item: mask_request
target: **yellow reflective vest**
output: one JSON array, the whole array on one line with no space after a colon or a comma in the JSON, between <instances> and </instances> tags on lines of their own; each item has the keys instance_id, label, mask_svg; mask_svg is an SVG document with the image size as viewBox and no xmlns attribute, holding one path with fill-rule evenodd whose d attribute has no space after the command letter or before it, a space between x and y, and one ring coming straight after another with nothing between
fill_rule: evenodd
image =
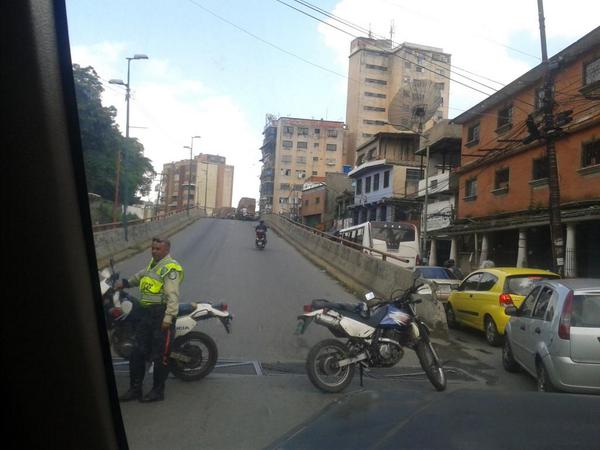
<instances>
[{"instance_id":1,"label":"yellow reflective vest","mask_svg":"<svg viewBox=\"0 0 600 450\"><path fill-rule=\"evenodd\" d=\"M174 259L165 257L152 268L153 260L151 260L146 269L141 273L139 286L141 295L140 303L145 306L165 304L166 300L163 289L165 277L172 271L177 271L180 276L180 283L183 279L184 273L182 266Z\"/></svg>"}]
</instances>

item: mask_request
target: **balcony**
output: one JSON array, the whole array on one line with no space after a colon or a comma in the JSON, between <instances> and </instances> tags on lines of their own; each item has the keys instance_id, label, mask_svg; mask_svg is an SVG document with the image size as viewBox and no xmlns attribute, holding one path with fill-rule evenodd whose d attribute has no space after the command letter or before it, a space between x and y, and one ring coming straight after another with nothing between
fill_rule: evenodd
<instances>
[{"instance_id":1,"label":"balcony","mask_svg":"<svg viewBox=\"0 0 600 450\"><path fill-rule=\"evenodd\" d=\"M448 193L452 191L453 187L450 182L450 172L447 171L433 176L429 176L428 180L429 184L428 193L429 195L439 193ZM425 194L426 183L425 185L426 179L421 179L418 184L418 197L423 197Z\"/></svg>"}]
</instances>

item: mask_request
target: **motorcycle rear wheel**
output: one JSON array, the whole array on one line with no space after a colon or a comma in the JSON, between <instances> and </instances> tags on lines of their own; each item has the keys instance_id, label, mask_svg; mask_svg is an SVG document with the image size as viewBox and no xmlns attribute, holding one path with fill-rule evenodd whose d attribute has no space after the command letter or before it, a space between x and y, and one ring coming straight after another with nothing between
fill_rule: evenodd
<instances>
[{"instance_id":1,"label":"motorcycle rear wheel","mask_svg":"<svg viewBox=\"0 0 600 450\"><path fill-rule=\"evenodd\" d=\"M320 390L329 393L335 393L343 391L351 382L354 376L355 364L351 364L343 367L337 367L337 362L350 357L350 352L346 345L341 342L334 339L327 339L318 343L311 349L307 358L306 367L308 377L312 384Z\"/></svg>"},{"instance_id":2,"label":"motorcycle rear wheel","mask_svg":"<svg viewBox=\"0 0 600 450\"><path fill-rule=\"evenodd\" d=\"M195 381L203 378L213 370L216 364L218 356L218 352L216 344L211 337L201 332L190 332L185 335L175 339L172 351L180 353L192 359L189 363L170 358L170 371L178 378L184 381Z\"/></svg>"},{"instance_id":3,"label":"motorcycle rear wheel","mask_svg":"<svg viewBox=\"0 0 600 450\"><path fill-rule=\"evenodd\" d=\"M415 350L421 365L427 376L427 377L436 390L441 391L445 390L446 386L446 376L441 363L429 339L421 340L416 344Z\"/></svg>"}]
</instances>

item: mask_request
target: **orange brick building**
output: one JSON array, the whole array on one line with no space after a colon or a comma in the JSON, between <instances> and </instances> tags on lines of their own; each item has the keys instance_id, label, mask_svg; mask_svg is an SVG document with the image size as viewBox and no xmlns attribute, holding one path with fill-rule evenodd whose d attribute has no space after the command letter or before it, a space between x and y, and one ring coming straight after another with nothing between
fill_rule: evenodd
<instances>
[{"instance_id":1,"label":"orange brick building","mask_svg":"<svg viewBox=\"0 0 600 450\"><path fill-rule=\"evenodd\" d=\"M541 129L543 92L544 66L539 65L452 121L463 126L461 167L456 171L459 186L455 224L448 231L447 238L452 239L452 255L466 269L474 268L482 260L491 259L498 265L508 266L552 268L548 211L549 189L545 139L530 137L532 130ZM600 276L600 27L549 59L554 75L554 118L571 117L571 121L565 120L557 132L555 144L559 174L561 217L566 245L565 276Z\"/></svg>"}]
</instances>

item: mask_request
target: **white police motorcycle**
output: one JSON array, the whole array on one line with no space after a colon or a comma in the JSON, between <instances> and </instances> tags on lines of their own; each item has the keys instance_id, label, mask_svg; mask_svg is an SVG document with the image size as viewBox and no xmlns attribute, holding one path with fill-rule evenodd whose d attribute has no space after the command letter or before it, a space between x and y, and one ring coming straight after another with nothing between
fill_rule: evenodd
<instances>
[{"instance_id":1,"label":"white police motorcycle","mask_svg":"<svg viewBox=\"0 0 600 450\"><path fill-rule=\"evenodd\" d=\"M213 370L217 362L218 352L215 341L207 334L197 331L193 331L198 321L214 318L218 318L224 326L227 333L231 332L232 315L228 312L228 305L224 303L214 305L209 302L199 303L192 303L179 304L179 312L176 322L176 334L170 355L169 368L174 375L184 381L194 381L203 378ZM111 259L110 268L105 268L99 274L104 309L108 327L111 346L114 353L123 358L128 360L135 344L134 339L135 329L139 320L138 313L141 306L138 299L123 291L114 289L114 284L119 278L119 273L114 271L114 265Z\"/></svg>"}]
</instances>

